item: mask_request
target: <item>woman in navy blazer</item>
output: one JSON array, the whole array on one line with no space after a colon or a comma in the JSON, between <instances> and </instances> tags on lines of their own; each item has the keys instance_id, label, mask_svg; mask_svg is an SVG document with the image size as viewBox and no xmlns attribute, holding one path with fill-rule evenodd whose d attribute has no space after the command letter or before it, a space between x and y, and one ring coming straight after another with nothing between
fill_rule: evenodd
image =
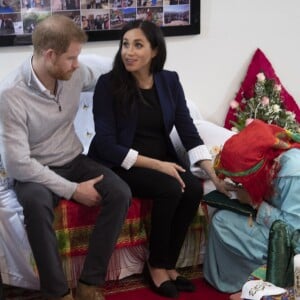
<instances>
[{"instance_id":1,"label":"woman in navy blazer","mask_svg":"<svg viewBox=\"0 0 300 300\"><path fill-rule=\"evenodd\" d=\"M96 133L90 146L89 155L94 159L110 167L122 178L128 183L134 196L153 200L153 206L151 216L151 230L149 242L149 258L145 268L152 287L154 291L164 296L174 298L178 297L178 291L194 291L195 287L192 282L180 275L175 268L176 264L188 227L196 213L203 193L202 184L200 180L192 175L187 166L183 166L177 156L169 136L171 130L175 126L182 142L188 153L191 164L197 164L206 171L216 186L218 190L227 193L224 182L217 178L212 167L210 154L199 135L194 125L188 110L183 90L176 72L162 70L166 59L166 47L163 35L159 27L148 21L135 20L127 24L123 29L119 49L115 57L113 68L111 72L100 77L95 89L93 109Z\"/></svg>"}]
</instances>

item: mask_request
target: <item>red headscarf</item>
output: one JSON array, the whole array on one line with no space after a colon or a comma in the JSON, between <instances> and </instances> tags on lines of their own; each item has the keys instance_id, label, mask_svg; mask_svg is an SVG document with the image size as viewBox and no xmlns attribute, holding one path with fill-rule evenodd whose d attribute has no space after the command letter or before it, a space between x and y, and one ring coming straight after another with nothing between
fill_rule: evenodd
<instances>
[{"instance_id":1,"label":"red headscarf","mask_svg":"<svg viewBox=\"0 0 300 300\"><path fill-rule=\"evenodd\" d=\"M269 124L257 119L256 119L243 130L226 141L221 152L220 152L215 161L215 168L217 175L221 178L227 177L237 183L241 183L250 195L254 204L259 204L272 193L272 181L278 170L277 165L274 160L282 153L292 148L300 148L300 133L292 133L278 126Z\"/></svg>"}]
</instances>

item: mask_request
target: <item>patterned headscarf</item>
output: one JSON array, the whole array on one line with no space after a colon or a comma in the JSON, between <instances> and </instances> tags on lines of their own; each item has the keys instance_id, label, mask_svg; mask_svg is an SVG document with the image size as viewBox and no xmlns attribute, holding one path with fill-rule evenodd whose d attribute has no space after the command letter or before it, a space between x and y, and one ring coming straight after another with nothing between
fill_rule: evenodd
<instances>
[{"instance_id":1,"label":"patterned headscarf","mask_svg":"<svg viewBox=\"0 0 300 300\"><path fill-rule=\"evenodd\" d=\"M222 150L217 157L214 165L217 175L221 178L230 178L233 182L242 184L250 195L254 204L259 204L265 199L272 195L272 182L278 171L278 164L275 159L282 153L292 148L300 148L300 134L290 132L278 126L269 124L257 119L256 119L240 132L227 140L223 146Z\"/></svg>"}]
</instances>

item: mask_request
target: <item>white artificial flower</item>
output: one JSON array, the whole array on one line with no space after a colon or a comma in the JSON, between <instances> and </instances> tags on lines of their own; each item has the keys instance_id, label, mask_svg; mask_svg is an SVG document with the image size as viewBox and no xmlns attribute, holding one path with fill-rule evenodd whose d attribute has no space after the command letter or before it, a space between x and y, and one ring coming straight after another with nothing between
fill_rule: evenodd
<instances>
[{"instance_id":1,"label":"white artificial flower","mask_svg":"<svg viewBox=\"0 0 300 300\"><path fill-rule=\"evenodd\" d=\"M279 105L278 104L274 104L273 106L272 104L272 109L275 113L279 113L277 112L281 111L281 109Z\"/></svg>"},{"instance_id":2,"label":"white artificial flower","mask_svg":"<svg viewBox=\"0 0 300 300\"><path fill-rule=\"evenodd\" d=\"M285 113L287 114L289 119L292 120L294 120L296 116L294 112L288 111Z\"/></svg>"}]
</instances>

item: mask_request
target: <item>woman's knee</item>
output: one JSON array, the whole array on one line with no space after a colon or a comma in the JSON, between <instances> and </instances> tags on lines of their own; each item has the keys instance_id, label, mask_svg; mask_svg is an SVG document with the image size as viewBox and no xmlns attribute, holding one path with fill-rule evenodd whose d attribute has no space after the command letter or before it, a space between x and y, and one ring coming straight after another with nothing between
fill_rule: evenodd
<instances>
[{"instance_id":1,"label":"woman's knee","mask_svg":"<svg viewBox=\"0 0 300 300\"><path fill-rule=\"evenodd\" d=\"M175 180L171 181L167 182L169 183L162 183L160 188L158 192L160 194L159 198L163 198L172 202L176 203L176 198L178 202L182 197L183 192L182 188L179 183Z\"/></svg>"},{"instance_id":2,"label":"woman's knee","mask_svg":"<svg viewBox=\"0 0 300 300\"><path fill-rule=\"evenodd\" d=\"M187 185L185 191L184 197L188 199L196 205L199 205L201 200L203 196L203 188L202 184L200 180L198 182L198 180L195 182L193 182Z\"/></svg>"}]
</instances>

